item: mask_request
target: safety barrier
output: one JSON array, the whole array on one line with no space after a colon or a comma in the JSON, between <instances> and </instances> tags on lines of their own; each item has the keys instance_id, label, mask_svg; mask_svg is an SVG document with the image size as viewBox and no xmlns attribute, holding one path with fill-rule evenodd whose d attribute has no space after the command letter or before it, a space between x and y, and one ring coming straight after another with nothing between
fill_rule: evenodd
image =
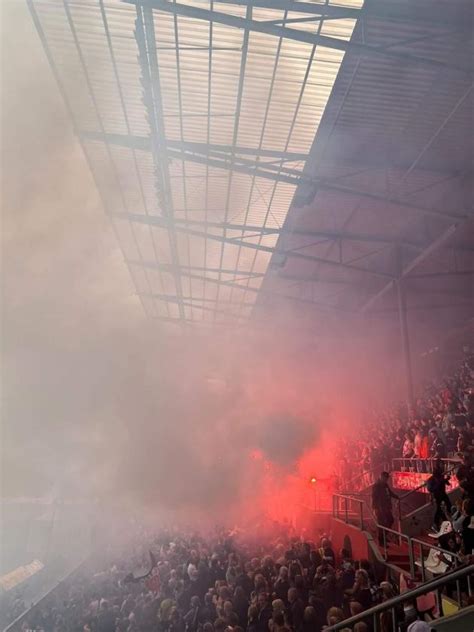
<instances>
[{"instance_id":1,"label":"safety barrier","mask_svg":"<svg viewBox=\"0 0 474 632\"><path fill-rule=\"evenodd\" d=\"M427 561L432 551L446 560L444 564L446 568L450 563L457 567L463 563L461 557L456 553L440 547L434 544L412 537L390 528L379 525L376 526L382 535L383 541L382 548L384 561L388 561L388 541L391 534L398 542L399 546L406 542L407 547L411 578L415 580L416 572L416 566L420 566L422 581L426 581L426 570L433 572L427 564ZM424 553L428 549L428 556L425 560ZM416 555L417 549L419 553L419 559Z\"/></svg>"},{"instance_id":2,"label":"safety barrier","mask_svg":"<svg viewBox=\"0 0 474 632\"><path fill-rule=\"evenodd\" d=\"M333 517L340 519L343 515L345 523L350 523L349 516L354 519L356 526L363 530L367 527L369 517L373 522L373 518L369 509L366 504L365 500L350 495L342 494L333 494Z\"/></svg>"},{"instance_id":3,"label":"safety barrier","mask_svg":"<svg viewBox=\"0 0 474 632\"><path fill-rule=\"evenodd\" d=\"M447 566L451 563L458 567L462 562L460 556L454 552L403 533L397 530L378 524L374 515L364 499L342 494L333 494L333 517L358 527L362 530L370 530L373 534L377 533L382 536L382 552L384 561L388 562L388 548L390 539L397 540L399 546L406 542L410 569L410 576L415 580L416 572L416 565L420 566L422 579L426 582L426 571L431 569L427 566L424 551L435 551L446 559ZM417 549L421 558L417 563L416 554Z\"/></svg>"},{"instance_id":4,"label":"safety barrier","mask_svg":"<svg viewBox=\"0 0 474 632\"><path fill-rule=\"evenodd\" d=\"M456 600L458 605L462 607L460 585L461 581L466 580L467 590L468 597L472 596L471 578L474 572L474 564L471 565L455 570L442 576L427 582L418 587L386 601L367 610L359 614L327 628L325 632L337 632L344 629L350 629L357 623L363 621L372 621L372 632L379 632L382 628L380 620L380 615L387 612L391 612L392 626L393 631L397 632L400 621L397 620L397 610L407 602L412 602L418 597L433 592L437 593L440 616L443 616L442 607L441 590L450 584L456 585Z\"/></svg>"},{"instance_id":5,"label":"safety barrier","mask_svg":"<svg viewBox=\"0 0 474 632\"><path fill-rule=\"evenodd\" d=\"M441 466L445 470L454 468L460 466L461 462L459 459L449 458L428 458L424 459L416 458L402 458L398 457L392 459L392 464L391 471L412 472L431 474L436 466Z\"/></svg>"}]
</instances>

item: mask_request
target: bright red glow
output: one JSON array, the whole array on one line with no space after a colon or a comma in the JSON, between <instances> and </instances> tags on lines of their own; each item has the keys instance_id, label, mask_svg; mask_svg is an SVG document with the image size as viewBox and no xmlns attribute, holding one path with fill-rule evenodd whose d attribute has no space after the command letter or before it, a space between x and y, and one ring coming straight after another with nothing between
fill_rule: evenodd
<instances>
[{"instance_id":1,"label":"bright red glow","mask_svg":"<svg viewBox=\"0 0 474 632\"><path fill-rule=\"evenodd\" d=\"M250 459L254 461L262 461L264 457L262 451L258 449L254 449L250 452L249 457Z\"/></svg>"}]
</instances>

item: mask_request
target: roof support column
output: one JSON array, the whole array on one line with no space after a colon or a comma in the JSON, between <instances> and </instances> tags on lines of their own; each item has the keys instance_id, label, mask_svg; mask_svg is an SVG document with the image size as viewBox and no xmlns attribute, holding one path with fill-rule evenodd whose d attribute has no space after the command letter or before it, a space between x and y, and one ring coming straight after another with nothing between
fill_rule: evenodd
<instances>
[{"instance_id":1,"label":"roof support column","mask_svg":"<svg viewBox=\"0 0 474 632\"><path fill-rule=\"evenodd\" d=\"M402 348L405 369L406 391L406 397L408 413L410 418L414 415L415 406L413 380L409 331L407 315L407 311L405 281L401 275L395 282L396 286L398 301L398 307ZM399 249L399 261L401 270L401 254Z\"/></svg>"}]
</instances>

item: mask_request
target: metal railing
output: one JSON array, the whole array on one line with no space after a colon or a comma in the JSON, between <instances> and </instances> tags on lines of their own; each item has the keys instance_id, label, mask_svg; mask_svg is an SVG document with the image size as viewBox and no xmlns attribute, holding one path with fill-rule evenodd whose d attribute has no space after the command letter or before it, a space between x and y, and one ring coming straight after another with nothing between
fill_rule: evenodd
<instances>
[{"instance_id":1,"label":"metal railing","mask_svg":"<svg viewBox=\"0 0 474 632\"><path fill-rule=\"evenodd\" d=\"M401 496L396 500L398 508L398 513L399 527L401 527L401 523L404 517L402 510L402 504L408 497L426 487L428 481L427 480L415 488L409 491ZM449 467L444 472L445 475L450 474L459 466L459 462L456 462L456 464ZM427 502L425 504L420 506L418 509L427 505L431 503Z\"/></svg>"},{"instance_id":2,"label":"metal railing","mask_svg":"<svg viewBox=\"0 0 474 632\"><path fill-rule=\"evenodd\" d=\"M342 494L333 494L333 517L344 520L347 524L350 524L349 517L354 520L357 526L363 531L368 525L369 517L373 522L373 518L368 508L364 499L358 498L350 495Z\"/></svg>"},{"instance_id":3,"label":"metal railing","mask_svg":"<svg viewBox=\"0 0 474 632\"><path fill-rule=\"evenodd\" d=\"M449 561L453 562L455 567L460 566L463 562L459 554L442 548L429 542L424 541L416 538L410 537L409 540L410 559L415 559L415 554L417 545L420 553L420 562L422 581L426 581L426 569L426 561L424 557L424 551L434 550L441 554Z\"/></svg>"},{"instance_id":4,"label":"metal railing","mask_svg":"<svg viewBox=\"0 0 474 632\"><path fill-rule=\"evenodd\" d=\"M398 457L392 459L392 465L391 470L394 471L408 472L427 473L432 473L434 468L437 466L442 465L443 469L447 468L451 469L460 465L462 461L452 458L428 458L424 459L418 458L408 458Z\"/></svg>"},{"instance_id":5,"label":"metal railing","mask_svg":"<svg viewBox=\"0 0 474 632\"><path fill-rule=\"evenodd\" d=\"M373 632L379 632L382 628L380 620L380 615L386 612L391 612L393 632L397 632L399 623L403 622L397 620L397 610L407 602L411 602L418 597L432 592L436 592L438 599L438 605L440 617L443 616L441 592L447 585L453 583L456 585L457 601L458 606L462 608L460 586L460 582L465 579L467 583L467 593L469 597L472 595L471 578L474 572L474 564L455 570L440 577L427 582L418 587L370 608L363 612L347 619L327 628L325 632L337 632L348 627L350 630L355 623L362 622L372 621L372 626Z\"/></svg>"},{"instance_id":6,"label":"metal railing","mask_svg":"<svg viewBox=\"0 0 474 632\"><path fill-rule=\"evenodd\" d=\"M358 473L356 476L352 477L346 481L342 481L343 490L339 493L348 493L356 491L360 491L372 485L380 475L382 471L391 469L389 463L380 462L369 469Z\"/></svg>"},{"instance_id":7,"label":"metal railing","mask_svg":"<svg viewBox=\"0 0 474 632\"><path fill-rule=\"evenodd\" d=\"M446 559L454 562L455 566L459 566L462 562L461 557L456 553L433 544L405 534L400 531L378 524L376 518L364 499L342 494L333 494L333 517L342 520L347 524L352 524L362 530L368 530L382 536L383 561L388 562L389 553L388 548L390 539L397 540L400 547L404 541L407 545L407 552L410 570L410 576L415 580L416 572L416 551L419 550L422 581L426 581L426 561L424 557L424 550L434 550L443 555Z\"/></svg>"},{"instance_id":8,"label":"metal railing","mask_svg":"<svg viewBox=\"0 0 474 632\"><path fill-rule=\"evenodd\" d=\"M424 556L424 552L434 550L444 556L448 562L454 563L455 568L459 566L463 563L461 557L457 553L440 547L434 544L412 537L390 528L379 525L377 525L377 529L382 533L383 543L383 557L385 562L389 562L388 542L389 538L388 534L393 535L398 541L400 547L404 541L407 545L411 579L415 579L416 571L416 562L418 561L420 565L422 581L426 582L426 571L430 569L426 565L426 561ZM419 560L416 554L418 548L419 554Z\"/></svg>"}]
</instances>

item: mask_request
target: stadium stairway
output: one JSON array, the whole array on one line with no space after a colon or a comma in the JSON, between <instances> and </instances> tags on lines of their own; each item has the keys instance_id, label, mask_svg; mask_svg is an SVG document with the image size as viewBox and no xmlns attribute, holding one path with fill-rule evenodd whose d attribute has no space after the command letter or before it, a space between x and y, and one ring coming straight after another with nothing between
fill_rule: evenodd
<instances>
[{"instance_id":1,"label":"stadium stairway","mask_svg":"<svg viewBox=\"0 0 474 632\"><path fill-rule=\"evenodd\" d=\"M377 525L375 518L366 499L361 496L354 496L335 494L333 500L333 523L332 532L336 534L344 534L353 542L357 542L361 557L374 558L398 574L403 574L416 581L421 581L445 572L447 565L443 562L444 557L449 556L451 566L456 566L459 561L457 557L437 546L437 539L428 536L428 527L420 534L420 523L415 524L415 533L405 532L396 528L391 529ZM433 507L429 505L429 520L427 524L431 525L433 513ZM383 544L378 541L379 529L381 529ZM342 538L338 537L336 542L337 546L342 545ZM419 509L424 511L425 504Z\"/></svg>"}]
</instances>

